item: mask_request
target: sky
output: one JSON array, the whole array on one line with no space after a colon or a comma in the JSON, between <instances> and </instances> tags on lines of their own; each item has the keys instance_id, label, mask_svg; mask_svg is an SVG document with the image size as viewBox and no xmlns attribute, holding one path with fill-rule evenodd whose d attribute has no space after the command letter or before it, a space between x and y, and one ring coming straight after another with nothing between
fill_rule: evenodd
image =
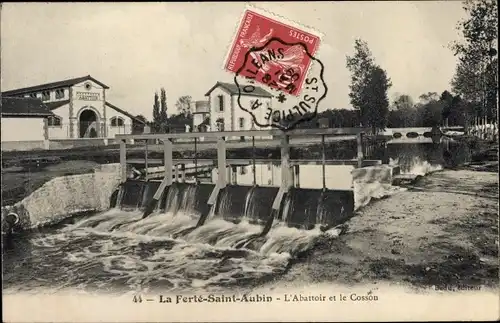
<instances>
[{"instance_id":1,"label":"sky","mask_svg":"<svg viewBox=\"0 0 500 323\"><path fill-rule=\"evenodd\" d=\"M189 95L195 100L205 100L204 94L218 81L231 82L234 76L221 68L246 5L244 2L202 3L3 3L1 11L1 87L3 91L88 75L92 76L110 87L105 98L111 103L134 114L142 114L151 119L154 93L164 87L167 93L167 104L170 114L175 112L175 103L180 96ZM457 61L447 45L461 38L456 24L466 16L460 1L435 1L367 2L350 2L258 2L253 5L281 16L291 21L314 28L324 34L317 56L325 65L325 80L330 91L318 110L350 108L349 97L350 74L346 67L346 55L352 55L355 38L366 40L377 63L387 71L393 85L388 94L391 100L398 94L408 94L416 100L421 93L449 90Z\"/></svg>"}]
</instances>

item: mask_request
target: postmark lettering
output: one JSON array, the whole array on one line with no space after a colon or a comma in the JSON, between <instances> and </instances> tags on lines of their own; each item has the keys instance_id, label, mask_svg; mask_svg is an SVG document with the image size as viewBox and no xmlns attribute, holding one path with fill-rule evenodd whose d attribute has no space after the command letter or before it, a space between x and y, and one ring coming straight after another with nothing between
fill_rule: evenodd
<instances>
[{"instance_id":1,"label":"postmark lettering","mask_svg":"<svg viewBox=\"0 0 500 323\"><path fill-rule=\"evenodd\" d=\"M227 71L234 73L234 82L239 88L237 103L240 108L251 115L254 124L260 127L275 127L285 130L295 127L299 122L312 119L317 113L318 104L326 96L327 88L323 78L324 66L315 56L320 43L320 36L311 31L302 29L291 23L281 22L257 10L246 9L224 66ZM271 102L265 101L259 97L260 87L273 95ZM245 99L249 96L256 96L253 100Z\"/></svg>"},{"instance_id":2,"label":"postmark lettering","mask_svg":"<svg viewBox=\"0 0 500 323\"><path fill-rule=\"evenodd\" d=\"M272 37L263 47L249 49L246 54L241 66L236 72L234 78L235 85L240 89L237 101L238 106L243 110L251 114L254 123L261 127L274 127L286 130L293 128L300 122L314 118L317 113L318 106L322 99L326 96L327 88L323 78L324 67L321 61L311 55L307 50L307 46L303 43L288 43L276 37ZM257 84L273 94L274 99L272 104L264 104L259 97L247 104L241 97L257 93ZM291 52L308 57L310 70L308 75L304 75L304 70L299 66L289 62L287 54ZM303 86L299 83L301 79L305 80Z\"/></svg>"}]
</instances>

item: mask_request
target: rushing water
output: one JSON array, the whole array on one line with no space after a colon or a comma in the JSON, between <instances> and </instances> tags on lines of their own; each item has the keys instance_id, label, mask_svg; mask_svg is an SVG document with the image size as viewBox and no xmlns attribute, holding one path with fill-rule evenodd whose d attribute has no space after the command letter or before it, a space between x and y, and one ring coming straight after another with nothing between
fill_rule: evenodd
<instances>
[{"instance_id":1,"label":"rushing water","mask_svg":"<svg viewBox=\"0 0 500 323\"><path fill-rule=\"evenodd\" d=\"M308 250L320 234L317 230L306 231L287 227L278 222L269 235L249 248L233 248L236 243L252 234L259 233L262 229L245 221L236 224L216 218L183 236L172 237L184 228L197 224L191 215L183 213L173 213L154 214L142 220L142 213L137 211L127 212L115 209L86 218L55 230L37 233L16 242L16 251L5 253L6 265L4 273L4 287L8 291L35 291L41 288L56 291L66 288L107 291L140 290L186 290L192 288L211 290L267 279L284 272L291 257L301 251Z\"/></svg>"},{"instance_id":2,"label":"rushing water","mask_svg":"<svg viewBox=\"0 0 500 323\"><path fill-rule=\"evenodd\" d=\"M55 292L66 289L74 289L82 291L116 292L145 290L174 291L195 289L216 290L249 286L274 278L285 272L293 259L303 252L310 250L319 239L335 239L340 232L340 228L332 228L323 233L316 224L310 231L287 226L289 219L283 218L274 221L271 230L263 237L258 237L265 225L258 219L268 215L271 202L270 193L254 191L224 193L217 209L211 208L204 225L196 227L206 201L200 202L200 192L189 188L183 191L169 191L165 199L166 211L157 211L143 220L141 211L133 207L128 210L112 209L102 213L73 219L72 222L15 237L11 247L4 250L4 292L29 291L36 292L42 290ZM387 149L391 162L400 164L402 172L422 174L464 161L468 155L467 149L432 144L427 146L417 145L389 145ZM298 194L301 199L286 203L284 213L293 218L298 212L307 213L319 223L343 206L336 204L315 205L316 198ZM352 188L349 178L350 167L328 167L327 185L347 189ZM322 187L321 178L316 172L322 171L312 165L301 179L303 185ZM377 194L389 194L390 188L379 188ZM302 203L310 205L294 212L287 210L292 207L302 207Z\"/></svg>"}]
</instances>

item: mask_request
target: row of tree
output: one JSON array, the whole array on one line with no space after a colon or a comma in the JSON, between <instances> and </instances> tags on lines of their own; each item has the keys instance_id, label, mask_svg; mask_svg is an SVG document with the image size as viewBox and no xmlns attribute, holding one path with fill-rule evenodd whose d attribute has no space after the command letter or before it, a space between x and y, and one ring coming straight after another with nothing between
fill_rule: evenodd
<instances>
[{"instance_id":1,"label":"row of tree","mask_svg":"<svg viewBox=\"0 0 500 323\"><path fill-rule=\"evenodd\" d=\"M498 13L497 2L488 0L466 0L463 7L467 14L467 18L459 23L458 28L463 34L463 41L451 44L451 48L459 59L455 74L451 82L453 94L446 90L439 96L434 91L419 96L420 102L415 104L410 96L404 95L399 96L391 106L389 102L387 93L392 84L385 70L375 62L367 43L360 39L355 40L353 56L347 56L346 66L351 73L351 80L349 97L352 105L358 113L357 117L360 125L371 128L374 133L387 127L432 126L446 123L450 125L467 125L480 118L490 122L498 119L498 78L497 73ZM335 113L325 112L318 118L325 115L329 118L333 117ZM352 124L352 113L344 127ZM343 112L344 116L349 113Z\"/></svg>"},{"instance_id":2,"label":"row of tree","mask_svg":"<svg viewBox=\"0 0 500 323\"><path fill-rule=\"evenodd\" d=\"M134 133L143 133L145 124L149 127L151 132L156 133L177 132L184 131L187 125L191 127L192 125L192 115L191 106L192 100L191 96L185 95L180 97L175 104L177 111L171 115L168 114L166 89L162 88L161 87L159 95L157 91L154 95L154 100L152 112L153 120L149 122L144 115L138 115L135 117L143 123L135 121L133 124Z\"/></svg>"},{"instance_id":3,"label":"row of tree","mask_svg":"<svg viewBox=\"0 0 500 323\"><path fill-rule=\"evenodd\" d=\"M468 0L463 3L463 7L468 17L459 23L458 28L462 33L464 41L454 43L450 46L459 61L456 68L456 72L451 83L453 92L460 96L464 100L471 103L474 107L473 112L475 117L485 118L492 120L497 118L498 73L497 75L498 55L498 2L489 0Z\"/></svg>"},{"instance_id":4,"label":"row of tree","mask_svg":"<svg viewBox=\"0 0 500 323\"><path fill-rule=\"evenodd\" d=\"M374 134L388 127L425 127L445 124L450 125L469 125L479 118L484 118L490 121L497 119L498 76L496 67L498 63L497 48L498 19L497 2L488 0L466 0L463 7L467 14L467 18L459 23L458 28L463 34L463 41L451 44L450 48L459 59L455 74L451 82L451 92L446 90L439 95L435 92L423 93L416 102L408 95L400 95L391 103L388 98L388 91L392 85L391 81L385 70L377 64L366 42L356 38L354 45L354 55L346 57L346 67L351 73L350 102L354 110L328 110L320 113L308 122L301 123L297 127L312 128L320 126L339 127L356 127L361 126L372 129ZM168 118L166 92L162 87L160 95L155 94L153 109L153 120L150 125L153 132L184 131L186 125L192 126L191 96L182 96L176 103L177 113Z\"/></svg>"}]
</instances>

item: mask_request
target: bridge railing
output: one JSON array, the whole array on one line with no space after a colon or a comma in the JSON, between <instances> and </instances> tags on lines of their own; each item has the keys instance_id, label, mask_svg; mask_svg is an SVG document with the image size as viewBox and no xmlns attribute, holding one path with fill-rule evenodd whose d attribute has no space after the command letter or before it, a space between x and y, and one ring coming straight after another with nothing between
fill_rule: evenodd
<instances>
[{"instance_id":1,"label":"bridge railing","mask_svg":"<svg viewBox=\"0 0 500 323\"><path fill-rule=\"evenodd\" d=\"M223 188L227 185L229 174L225 170L231 165L244 163L245 159L234 160L226 158L228 138L235 137L250 137L251 141L244 143L245 147L252 147L252 158L246 159L247 163L253 165L254 184L256 184L255 169L257 162L255 156L255 137L272 137L271 142L276 142L280 149L280 159L272 162L279 162L281 170L281 188L286 192L293 184L295 165L301 165L301 160L290 160L290 138L320 138L322 150L320 161L302 161L308 164L321 164L323 173L323 187L326 187L325 180L325 166L333 164L348 164L357 167L362 167L367 162L364 157L364 142L363 137L366 129L360 128L324 128L322 129L296 129L285 131L276 129L270 130L240 131L208 132L149 134L119 135L115 137L120 144L121 179L126 182L127 176L127 162L139 162L135 160L127 160L127 142L133 142L141 140L147 140L144 146L145 152L144 160L138 161L144 163L146 172L150 164L156 165L163 164L163 168L165 185L171 185L178 165L183 164L183 160L173 160L173 152L175 144L186 144L185 139L191 139L195 153L195 158L188 158L194 165L195 170L199 166L206 166L211 160L196 158L199 146L209 144L205 142L200 142L200 138L210 138L217 151L217 158L212 160L214 165L218 170L216 183L219 188ZM336 161L326 160L326 137L337 137L346 135L340 140L357 140L357 158L352 160L340 160ZM147 151L152 148L147 145L150 140L154 142L162 142L163 160L149 160ZM155 169L155 178L158 178L158 169ZM177 139L184 139L181 141L177 142ZM379 161L371 161L371 164Z\"/></svg>"}]
</instances>

